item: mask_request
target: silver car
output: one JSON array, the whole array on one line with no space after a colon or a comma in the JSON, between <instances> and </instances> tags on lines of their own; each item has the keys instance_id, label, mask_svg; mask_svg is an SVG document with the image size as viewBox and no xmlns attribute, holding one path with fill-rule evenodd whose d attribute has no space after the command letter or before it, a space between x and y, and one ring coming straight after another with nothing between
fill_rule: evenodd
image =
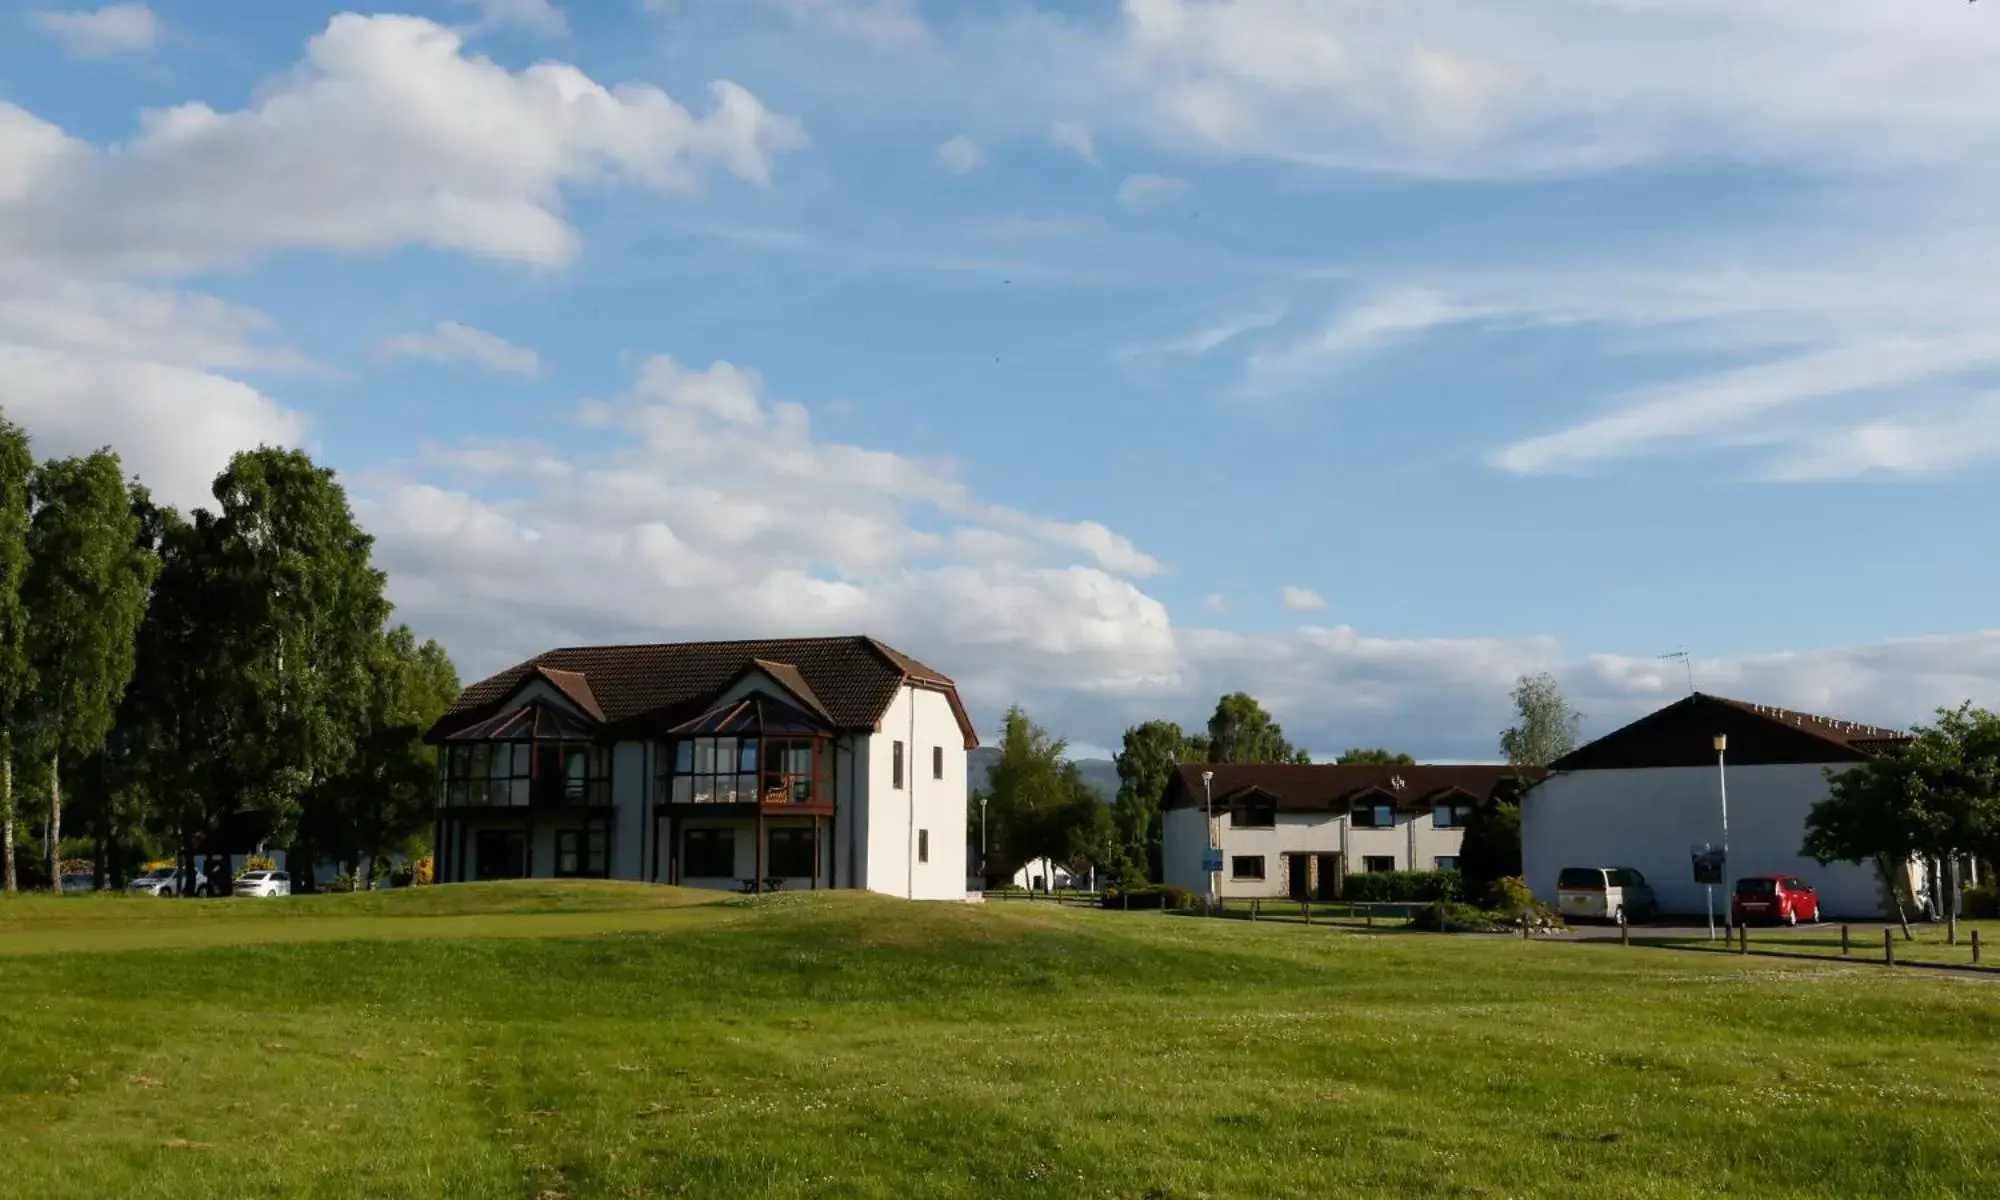
<instances>
[{"instance_id":1,"label":"silver car","mask_svg":"<svg viewBox=\"0 0 2000 1200\"><path fill-rule=\"evenodd\" d=\"M238 897L268 897L289 896L291 892L288 874L282 871L270 870L252 870L235 879L232 889L232 895Z\"/></svg>"},{"instance_id":2,"label":"silver car","mask_svg":"<svg viewBox=\"0 0 2000 1200\"><path fill-rule=\"evenodd\" d=\"M178 867L160 867L142 874L128 884L128 891L164 897L176 897L182 895L184 891L182 872ZM210 895L208 878L205 873L197 872L193 891L195 895L203 897Z\"/></svg>"},{"instance_id":3,"label":"silver car","mask_svg":"<svg viewBox=\"0 0 2000 1200\"><path fill-rule=\"evenodd\" d=\"M1622 867L1571 867L1560 871L1557 888L1557 910L1566 920L1607 921L1615 924L1650 920L1658 914L1657 900L1642 874L1635 869Z\"/></svg>"}]
</instances>

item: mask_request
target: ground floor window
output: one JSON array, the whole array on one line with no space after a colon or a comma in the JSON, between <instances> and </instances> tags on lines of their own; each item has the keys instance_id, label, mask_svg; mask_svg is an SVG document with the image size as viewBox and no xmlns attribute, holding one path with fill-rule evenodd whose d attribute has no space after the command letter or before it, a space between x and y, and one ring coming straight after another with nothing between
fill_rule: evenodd
<instances>
[{"instance_id":1,"label":"ground floor window","mask_svg":"<svg viewBox=\"0 0 2000 1200\"><path fill-rule=\"evenodd\" d=\"M929 831L921 828L918 832L918 862L926 864L929 862Z\"/></svg>"},{"instance_id":2,"label":"ground floor window","mask_svg":"<svg viewBox=\"0 0 2000 1200\"><path fill-rule=\"evenodd\" d=\"M767 876L787 878L805 878L814 875L812 830L804 828L776 828L768 831Z\"/></svg>"},{"instance_id":3,"label":"ground floor window","mask_svg":"<svg viewBox=\"0 0 2000 1200\"><path fill-rule=\"evenodd\" d=\"M527 876L527 844L525 832L521 830L481 830L476 833L474 843L476 879L483 881L523 878Z\"/></svg>"},{"instance_id":4,"label":"ground floor window","mask_svg":"<svg viewBox=\"0 0 2000 1200\"><path fill-rule=\"evenodd\" d=\"M1435 869L1440 870L1457 870L1459 866L1459 858L1455 856L1438 856L1434 858Z\"/></svg>"},{"instance_id":5,"label":"ground floor window","mask_svg":"<svg viewBox=\"0 0 2000 1200\"><path fill-rule=\"evenodd\" d=\"M1231 878L1239 880L1263 880L1266 876L1265 856L1231 856Z\"/></svg>"},{"instance_id":6,"label":"ground floor window","mask_svg":"<svg viewBox=\"0 0 2000 1200\"><path fill-rule=\"evenodd\" d=\"M732 878L736 875L735 831L730 828L691 828L684 832L684 859L683 878Z\"/></svg>"},{"instance_id":7,"label":"ground floor window","mask_svg":"<svg viewBox=\"0 0 2000 1200\"><path fill-rule=\"evenodd\" d=\"M555 874L559 877L601 877L606 875L607 830L600 828L558 830L556 834L556 857Z\"/></svg>"},{"instance_id":8,"label":"ground floor window","mask_svg":"<svg viewBox=\"0 0 2000 1200\"><path fill-rule=\"evenodd\" d=\"M1394 856L1371 856L1363 856L1363 872L1387 872L1396 870Z\"/></svg>"}]
</instances>

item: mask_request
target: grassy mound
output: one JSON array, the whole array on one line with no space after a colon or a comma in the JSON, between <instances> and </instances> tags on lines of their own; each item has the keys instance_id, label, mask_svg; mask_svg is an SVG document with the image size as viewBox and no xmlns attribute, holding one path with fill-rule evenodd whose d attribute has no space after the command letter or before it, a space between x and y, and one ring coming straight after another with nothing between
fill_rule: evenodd
<instances>
[{"instance_id":1,"label":"grassy mound","mask_svg":"<svg viewBox=\"0 0 2000 1200\"><path fill-rule=\"evenodd\" d=\"M57 914L78 952L0 958L0 1147L11 1148L0 1192L45 1197L125 1193L335 1196L1046 1196L1990 1194L2000 1183L1990 1131L2000 1114L1994 990L1885 972L1533 942L1349 935L1322 929L1035 906L925 905L845 892L739 898L620 886L524 884L319 899L265 919L202 915L211 905L157 901L143 924L157 941L198 929L214 941L176 948L126 949L115 919ZM273 936L276 927L341 929L341 937Z\"/></svg>"}]
</instances>

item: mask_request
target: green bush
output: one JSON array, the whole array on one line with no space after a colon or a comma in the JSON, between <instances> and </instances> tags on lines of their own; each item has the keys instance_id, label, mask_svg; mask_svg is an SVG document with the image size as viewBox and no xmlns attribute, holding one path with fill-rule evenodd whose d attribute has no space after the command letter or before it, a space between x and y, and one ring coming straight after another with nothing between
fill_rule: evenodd
<instances>
[{"instance_id":1,"label":"green bush","mask_svg":"<svg viewBox=\"0 0 2000 1200\"><path fill-rule=\"evenodd\" d=\"M1461 875L1455 870L1399 871L1362 873L1347 876L1343 899L1359 903L1427 903L1459 901L1463 898Z\"/></svg>"},{"instance_id":2,"label":"green bush","mask_svg":"<svg viewBox=\"0 0 2000 1200\"><path fill-rule=\"evenodd\" d=\"M1508 920L1500 914L1485 912L1470 905L1456 902L1439 902L1421 909L1409 920L1410 927L1433 932L1493 932L1504 927Z\"/></svg>"},{"instance_id":3,"label":"green bush","mask_svg":"<svg viewBox=\"0 0 2000 1200\"><path fill-rule=\"evenodd\" d=\"M1193 911L1200 906L1201 898L1188 889L1175 885L1149 885L1127 889L1106 888L1100 899L1101 908L1147 910Z\"/></svg>"},{"instance_id":4,"label":"green bush","mask_svg":"<svg viewBox=\"0 0 2000 1200\"><path fill-rule=\"evenodd\" d=\"M1963 890L1964 914L1968 919L1993 919L2000 918L2000 885L1989 885L1980 887L1967 888Z\"/></svg>"},{"instance_id":5,"label":"green bush","mask_svg":"<svg viewBox=\"0 0 2000 1200\"><path fill-rule=\"evenodd\" d=\"M1511 876L1496 880L1491 886L1486 897L1486 907L1491 910L1515 916L1522 912L1533 912L1543 907L1534 895L1531 888L1521 876Z\"/></svg>"}]
</instances>

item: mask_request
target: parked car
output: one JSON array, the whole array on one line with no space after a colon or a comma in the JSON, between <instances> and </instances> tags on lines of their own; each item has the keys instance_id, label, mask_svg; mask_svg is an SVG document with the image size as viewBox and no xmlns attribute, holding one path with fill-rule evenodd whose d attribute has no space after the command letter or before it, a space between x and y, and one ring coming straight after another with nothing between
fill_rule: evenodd
<instances>
[{"instance_id":1,"label":"parked car","mask_svg":"<svg viewBox=\"0 0 2000 1200\"><path fill-rule=\"evenodd\" d=\"M128 891L164 897L178 897L186 891L182 871L177 867L160 867L142 874L128 885ZM211 896L209 881L205 873L197 871L193 889L194 894L201 897Z\"/></svg>"},{"instance_id":2,"label":"parked car","mask_svg":"<svg viewBox=\"0 0 2000 1200\"><path fill-rule=\"evenodd\" d=\"M1609 921L1613 923L1650 920L1658 914L1657 899L1642 874L1634 869L1622 867L1571 867L1560 871L1557 890L1558 911L1565 919Z\"/></svg>"},{"instance_id":3,"label":"parked car","mask_svg":"<svg viewBox=\"0 0 2000 1200\"><path fill-rule=\"evenodd\" d=\"M1820 903L1815 890L1798 877L1773 875L1741 878L1737 880L1732 897L1732 915L1738 923L1761 920L1790 925L1819 922L1820 918Z\"/></svg>"},{"instance_id":4,"label":"parked car","mask_svg":"<svg viewBox=\"0 0 2000 1200\"><path fill-rule=\"evenodd\" d=\"M253 870L245 873L234 881L231 894L238 897L266 897L289 896L291 893L289 875L283 871L267 870Z\"/></svg>"}]
</instances>

